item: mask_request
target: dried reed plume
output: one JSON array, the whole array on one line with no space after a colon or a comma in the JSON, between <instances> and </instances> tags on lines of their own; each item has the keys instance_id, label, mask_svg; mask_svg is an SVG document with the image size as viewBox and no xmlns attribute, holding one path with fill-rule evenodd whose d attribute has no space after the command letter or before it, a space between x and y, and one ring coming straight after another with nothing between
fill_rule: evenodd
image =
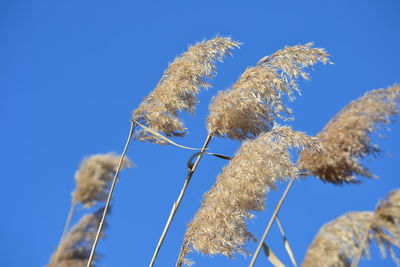
<instances>
[{"instance_id":1,"label":"dried reed plume","mask_svg":"<svg viewBox=\"0 0 400 267\"><path fill-rule=\"evenodd\" d=\"M261 133L268 130L273 126L275 118L286 120L290 119L291 110L284 105L282 97L285 93L293 101L293 91L300 93L296 79L302 77L309 80L308 74L302 69L309 67L320 61L325 64L329 61L327 52L321 48L312 48L312 43L306 43L308 44L289 47L276 51L273 55L262 58L255 67L248 68L240 77L238 81L228 90L219 92L210 105L210 114L207 120L207 126L209 133L219 136L225 136L234 139L243 139L255 137Z\"/></svg>"},{"instance_id":2,"label":"dried reed plume","mask_svg":"<svg viewBox=\"0 0 400 267\"><path fill-rule=\"evenodd\" d=\"M230 257L235 253L248 254L244 247L245 243L254 237L248 231L246 225L246 219L251 219L255 216L250 211L263 211L267 191L275 188L275 182L298 176L299 170L292 162L288 149L292 147L299 149L306 147L310 149L320 149L316 138L312 138L302 133L293 131L288 127L274 127L270 132L264 133L252 141L245 141L230 163L225 167L210 191L205 194L201 207L187 228L178 264L188 263L184 256L194 249L202 253L211 255L220 254Z\"/></svg>"},{"instance_id":3,"label":"dried reed plume","mask_svg":"<svg viewBox=\"0 0 400 267\"><path fill-rule=\"evenodd\" d=\"M197 95L201 87L206 88L211 87L207 80L215 74L216 68L214 64L216 60L221 62L224 55L229 54L232 49L239 47L239 43L228 37L217 37L211 40L200 42L192 46L183 54L175 59L164 73L156 88L143 101L133 114L133 119L146 124L151 128L168 136L181 136L185 134L185 129L182 122L178 117L178 111L185 111L193 113L197 102ZM136 138L143 141L145 140L158 143L165 143L157 138L145 131L137 131Z\"/></svg>"},{"instance_id":4,"label":"dried reed plume","mask_svg":"<svg viewBox=\"0 0 400 267\"><path fill-rule=\"evenodd\" d=\"M50 262L46 267L67 267L71 266L78 267L85 267L87 263L93 242L95 238L96 232L99 225L100 220L103 209L99 209L96 213L92 214L88 214L83 217L82 218L77 225L72 228L61 242L52 256Z\"/></svg>"},{"instance_id":5,"label":"dried reed plume","mask_svg":"<svg viewBox=\"0 0 400 267\"><path fill-rule=\"evenodd\" d=\"M372 232L372 237L379 246L382 256L386 257L385 248L387 248L393 260L396 262L397 266L400 266L400 260L396 256L392 247L394 245L400 248L400 189L391 191L386 199L380 202L374 213L374 217L370 227L370 229ZM368 246L368 242L366 245Z\"/></svg>"},{"instance_id":6,"label":"dried reed plume","mask_svg":"<svg viewBox=\"0 0 400 267\"><path fill-rule=\"evenodd\" d=\"M111 181L117 168L120 156L113 153L109 153L107 154L103 154L93 155L83 160L79 169L75 175L76 187L72 195L72 199L73 203L82 203L86 208L94 205L98 202L104 202L107 198L109 184ZM133 163L129 161L129 159L125 158L122 166L123 168L132 167Z\"/></svg>"},{"instance_id":7,"label":"dried reed plume","mask_svg":"<svg viewBox=\"0 0 400 267\"><path fill-rule=\"evenodd\" d=\"M386 257L384 248L388 249L394 261L400 266L400 263L396 257L392 248L393 245L400 247L400 189L390 193L387 199L381 202L375 212L350 212L328 223L322 227L310 246L307 251L306 256L302 265L304 267L349 267L354 256L363 248L365 248L365 254L369 256L369 244L372 240L376 242L381 250L382 256Z\"/></svg>"},{"instance_id":8,"label":"dried reed plume","mask_svg":"<svg viewBox=\"0 0 400 267\"><path fill-rule=\"evenodd\" d=\"M306 150L301 153L300 162L301 167L307 170L324 181L336 184L359 182L355 179L354 175L358 174L369 178L373 177L369 170L360 164L359 159L364 157L370 154L374 154L380 151L378 147L371 142L370 134L377 131L379 125L392 123L392 116L399 115L398 103L400 99L400 85L394 85L387 89L381 89L370 91L360 98L350 103L333 118L318 135L325 149L323 152L315 153Z\"/></svg>"}]
</instances>

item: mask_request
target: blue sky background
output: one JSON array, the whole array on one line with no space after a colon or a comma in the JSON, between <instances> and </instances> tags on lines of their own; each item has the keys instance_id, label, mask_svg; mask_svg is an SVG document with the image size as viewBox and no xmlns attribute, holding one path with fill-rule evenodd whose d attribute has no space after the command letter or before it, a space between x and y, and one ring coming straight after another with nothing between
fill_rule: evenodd
<instances>
[{"instance_id":1,"label":"blue sky background","mask_svg":"<svg viewBox=\"0 0 400 267\"><path fill-rule=\"evenodd\" d=\"M317 134L329 119L346 104L369 90L385 87L399 81L400 43L400 2L396 1L119 1L14 1L0 2L0 136L2 179L0 234L0 266L42 266L47 263L59 240L69 207L70 193L74 188L73 176L83 157L96 153L121 152L128 132L131 112L154 87L168 64L191 44L217 35L228 36L243 43L243 47L218 66L218 74L212 83L214 88L202 92L196 115L183 115L189 134L180 143L194 147L201 146L206 135L205 121L211 96L232 85L247 66L253 65L261 58L285 46L314 41L317 47L325 47L335 65L317 66L311 74L312 81L301 82L302 95L291 106L297 119L288 125L312 135ZM99 266L144 266L148 264L173 202L179 192L186 173L186 161L192 152L174 147L134 142L127 153L138 167L123 172L116 189L106 237L97 248L104 255ZM312 239L323 224L348 211L374 209L376 202L391 190L399 187L400 123L396 123L378 144L389 154L365 162L380 179L366 181L361 185L335 186L323 183L312 177L296 183L282 209L281 218L297 259L300 263ZM172 266L175 262L187 224L198 208L203 193L210 188L225 162L219 159L207 157L200 164L161 251L156 266ZM269 193L266 212L258 214L250 226L256 236L260 237L276 202L286 185L280 184L278 191ZM238 255L233 261L222 257L208 258L194 253L190 256L201 266L246 266L250 259ZM241 146L239 142L214 138L210 145L212 151L231 155ZM290 264L282 246L277 227L275 225L266 241L285 263ZM377 249L373 246L372 261L362 261L361 266L393 266L392 260L381 260ZM271 266L261 254L256 266ZM249 249L254 252L255 244L249 244Z\"/></svg>"}]
</instances>

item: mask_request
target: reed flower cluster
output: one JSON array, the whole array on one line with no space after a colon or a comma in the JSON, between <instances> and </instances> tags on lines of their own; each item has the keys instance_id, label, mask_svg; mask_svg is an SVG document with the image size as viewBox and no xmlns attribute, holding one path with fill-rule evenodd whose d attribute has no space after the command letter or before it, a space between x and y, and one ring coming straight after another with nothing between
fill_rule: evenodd
<instances>
[{"instance_id":1,"label":"reed flower cluster","mask_svg":"<svg viewBox=\"0 0 400 267\"><path fill-rule=\"evenodd\" d=\"M81 218L77 225L74 226L63 239L52 256L50 262L46 267L86 267L87 262L91 250L92 244L95 238L96 232L98 228L101 216L103 210L99 209L98 211L92 214L88 214Z\"/></svg>"},{"instance_id":2,"label":"reed flower cluster","mask_svg":"<svg viewBox=\"0 0 400 267\"><path fill-rule=\"evenodd\" d=\"M197 98L200 88L207 88L211 85L206 81L216 73L215 61L222 61L223 56L230 53L232 49L239 47L239 43L228 37L217 37L211 40L200 42L192 46L172 63L168 67L154 90L142 102L133 114L133 119L145 124L154 130L163 133L168 136L181 136L185 134L185 129L182 122L178 116L178 111L185 111L193 113L197 102ZM145 131L137 131L136 138L145 142L145 140L158 143L164 143L164 141L157 138Z\"/></svg>"},{"instance_id":3,"label":"reed flower cluster","mask_svg":"<svg viewBox=\"0 0 400 267\"><path fill-rule=\"evenodd\" d=\"M120 156L113 153L109 153L107 154L103 154L93 155L83 160L79 169L75 175L76 187L72 195L72 201L75 203L80 203L87 207L91 207L97 203L105 201L107 197L109 184L110 183L117 168ZM134 164L125 157L122 164L122 168L132 167Z\"/></svg>"},{"instance_id":4,"label":"reed flower cluster","mask_svg":"<svg viewBox=\"0 0 400 267\"><path fill-rule=\"evenodd\" d=\"M75 205L79 203L83 205L86 209L95 206L97 210L93 213L89 213L83 216L77 224L73 227L62 237L60 242L50 260L48 267L65 267L69 266L80 267L85 267L87 263L91 250L101 219L104 209L104 202L107 198L108 188L119 163L120 155L112 153L106 154L97 154L84 159L75 175L76 187L72 194L71 216L67 220L66 231L72 217ZM133 163L128 158L124 158L121 168L133 167Z\"/></svg>"},{"instance_id":5,"label":"reed flower cluster","mask_svg":"<svg viewBox=\"0 0 400 267\"><path fill-rule=\"evenodd\" d=\"M350 103L333 118L317 136L326 150L319 153L315 153L307 150L303 151L300 158L300 163L301 167L307 170L324 181L337 184L346 183L352 183L356 182L354 175L358 174L370 178L375 176L366 168L358 160L370 154L374 154L380 151L378 147L371 142L370 134L377 131L380 125L393 123L393 116L399 116L400 85L394 85L386 89L372 90L360 98Z\"/></svg>"},{"instance_id":6,"label":"reed flower cluster","mask_svg":"<svg viewBox=\"0 0 400 267\"><path fill-rule=\"evenodd\" d=\"M289 47L277 51L270 56L262 58L255 67L248 68L240 77L236 83L228 90L219 92L210 105L210 114L207 120L207 126L209 133L218 136L223 136L234 139L243 139L256 137L261 133L270 129L273 125L275 118L279 118L285 120L290 119L291 110L283 104L283 95L287 95L293 101L295 91L300 92L298 88L297 80L300 76L308 80L309 76L303 69L312 66L318 62L321 62L325 64L329 61L327 52L321 48L313 48L311 43L306 44Z\"/></svg>"},{"instance_id":7,"label":"reed flower cluster","mask_svg":"<svg viewBox=\"0 0 400 267\"><path fill-rule=\"evenodd\" d=\"M283 181L289 178L295 177L299 174L299 170L292 162L289 152L290 148L301 149L305 147L309 149L320 149L317 139L292 130L288 127L274 127L272 131L264 133L252 141L245 141L230 163L225 167L210 191L205 194L200 209L188 225L180 255L179 263L186 263L185 256L193 249L209 255L220 254L230 257L235 253L248 254L244 246L247 241L253 238L246 226L246 220L255 218L251 211L263 211L267 192L271 189L275 189L275 184L279 181Z\"/></svg>"},{"instance_id":8,"label":"reed flower cluster","mask_svg":"<svg viewBox=\"0 0 400 267\"><path fill-rule=\"evenodd\" d=\"M310 246L307 251L307 253L302 265L304 267L322 267L326 266L333 267L350 267L351 261L360 249L365 249L365 254L369 256L369 243L374 240L380 248L382 256L386 256L385 250L387 249L395 262L400 267L400 262L397 258L392 247L393 244L399 247L400 241L400 190L396 190L391 192L385 200L379 203L375 212L350 212L328 223L322 227Z\"/></svg>"}]
</instances>

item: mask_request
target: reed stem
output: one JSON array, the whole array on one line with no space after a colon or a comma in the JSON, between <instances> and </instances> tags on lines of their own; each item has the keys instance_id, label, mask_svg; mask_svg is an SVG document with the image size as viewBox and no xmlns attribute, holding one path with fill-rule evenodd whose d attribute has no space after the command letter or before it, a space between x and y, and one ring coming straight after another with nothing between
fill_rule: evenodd
<instances>
[{"instance_id":1,"label":"reed stem","mask_svg":"<svg viewBox=\"0 0 400 267\"><path fill-rule=\"evenodd\" d=\"M206 138L206 139L202 148L201 147L201 152L197 157L191 169L189 169L189 170L182 188L180 193L177 199L173 204L172 209L168 218L167 222L165 226L162 234L159 240L150 263L149 267L153 266L166 235L168 231L172 221L177 211L191 179L203 155L203 153L207 148L210 141L211 141L212 135L210 132Z\"/></svg>"},{"instance_id":2,"label":"reed stem","mask_svg":"<svg viewBox=\"0 0 400 267\"><path fill-rule=\"evenodd\" d=\"M76 203L72 201L71 204L70 210L69 210L67 218L62 235L60 239L59 244L62 242L67 232L71 222L73 215L75 211ZM59 257L60 251L57 247L55 259L57 260Z\"/></svg>"},{"instance_id":3,"label":"reed stem","mask_svg":"<svg viewBox=\"0 0 400 267\"><path fill-rule=\"evenodd\" d=\"M295 177L293 177L289 182L282 196L274 210L273 214L259 243L257 248L253 256L249 265L249 267L253 267L260 251L266 238L275 219L292 185L295 179Z\"/></svg>"},{"instance_id":4,"label":"reed stem","mask_svg":"<svg viewBox=\"0 0 400 267\"><path fill-rule=\"evenodd\" d=\"M67 232L71 222L73 215L75 211L76 203L73 201L72 201L70 209L68 213L68 215L64 228L62 236L60 241L64 238Z\"/></svg>"},{"instance_id":5,"label":"reed stem","mask_svg":"<svg viewBox=\"0 0 400 267\"><path fill-rule=\"evenodd\" d=\"M107 199L106 203L96 236L94 241L90 255L88 260L87 267L90 267L92 262L94 258L95 253L98 241L100 237L104 223L109 207L114 189L122 164L130 142L132 138L134 130L135 130L136 126L132 120L131 122L131 126L128 138L125 145L123 152L121 155L116 172L115 172L114 176Z\"/></svg>"}]
</instances>

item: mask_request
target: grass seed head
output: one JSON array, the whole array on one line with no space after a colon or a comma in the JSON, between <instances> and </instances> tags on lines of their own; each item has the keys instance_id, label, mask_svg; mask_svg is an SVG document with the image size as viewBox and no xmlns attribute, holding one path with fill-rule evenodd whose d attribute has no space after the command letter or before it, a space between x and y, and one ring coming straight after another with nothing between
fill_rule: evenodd
<instances>
[{"instance_id":1,"label":"grass seed head","mask_svg":"<svg viewBox=\"0 0 400 267\"><path fill-rule=\"evenodd\" d=\"M309 171L314 175L326 182L337 184L358 182L353 175L361 175L370 178L375 176L366 168L358 160L370 154L374 154L380 151L378 147L371 142L370 134L377 131L380 125L387 125L393 122L393 116L399 116L400 85L395 85L387 89L372 90L348 105L333 118L317 136L320 140L325 149L318 153L316 153L306 150L301 153L300 162L300 167Z\"/></svg>"},{"instance_id":2,"label":"grass seed head","mask_svg":"<svg viewBox=\"0 0 400 267\"><path fill-rule=\"evenodd\" d=\"M308 44L289 47L276 51L273 55L262 58L255 67L248 68L240 77L238 81L228 90L219 92L210 105L210 112L207 122L208 131L214 135L223 136L234 139L243 139L255 137L261 133L270 129L273 125L276 118L287 120L291 119L291 110L285 106L282 99L283 95L287 95L291 101L294 99L294 91L299 92L297 80L300 76L308 80L309 75L303 69L312 66L318 62L321 62L325 64L329 62L328 55L324 49L320 48L313 48L311 43Z\"/></svg>"},{"instance_id":3,"label":"grass seed head","mask_svg":"<svg viewBox=\"0 0 400 267\"><path fill-rule=\"evenodd\" d=\"M46 267L67 267L71 266L78 267L86 267L87 263L91 250L97 231L103 211L103 209L99 209L96 213L90 214L85 215L67 234L62 240L54 253L51 258L50 262Z\"/></svg>"},{"instance_id":4,"label":"grass seed head","mask_svg":"<svg viewBox=\"0 0 400 267\"><path fill-rule=\"evenodd\" d=\"M185 133L185 129L181 120L178 116L178 111L185 111L193 113L197 102L197 98L200 88L208 88L210 85L207 80L216 74L215 60L222 62L223 57L233 49L239 47L239 43L228 37L217 37L208 41L200 42L192 46L184 53L170 64L154 90L147 96L133 113L133 119L144 123L156 131L163 133L167 136L183 136ZM148 141L158 143L165 143L145 131L137 131L136 138L143 141Z\"/></svg>"},{"instance_id":5,"label":"grass seed head","mask_svg":"<svg viewBox=\"0 0 400 267\"><path fill-rule=\"evenodd\" d=\"M369 245L372 240L379 246L382 256L385 257L388 250L392 258L395 263L400 267L400 262L393 249L393 244L397 247L400 242L400 190L397 189L389 193L385 200L381 201L374 212L350 212L324 225L320 230L309 247L302 265L302 267L349 267L353 258L359 253L362 246L364 249L364 255L369 256ZM366 234L368 234L367 242L363 244Z\"/></svg>"},{"instance_id":6,"label":"grass seed head","mask_svg":"<svg viewBox=\"0 0 400 267\"><path fill-rule=\"evenodd\" d=\"M183 262L185 255L194 249L204 254L212 255L221 254L230 257L235 253L247 254L244 243L253 238L246 226L246 220L254 218L252 211L262 211L268 190L275 188L276 183L298 175L298 169L292 162L288 149L293 147L299 149L306 147L310 149L319 149L319 144L316 138L309 137L303 133L293 131L288 127L274 127L270 132L264 133L254 140L245 141L230 163L225 167L210 191L205 194L199 210L187 227L179 261Z\"/></svg>"},{"instance_id":7,"label":"grass seed head","mask_svg":"<svg viewBox=\"0 0 400 267\"><path fill-rule=\"evenodd\" d=\"M105 201L108 195L108 188L117 168L119 162L120 156L113 153L109 153L107 154L100 154L91 156L83 160L79 169L75 175L76 187L72 195L73 203L80 203L89 208L99 202ZM134 164L125 157L121 167L123 168L132 167Z\"/></svg>"}]
</instances>

